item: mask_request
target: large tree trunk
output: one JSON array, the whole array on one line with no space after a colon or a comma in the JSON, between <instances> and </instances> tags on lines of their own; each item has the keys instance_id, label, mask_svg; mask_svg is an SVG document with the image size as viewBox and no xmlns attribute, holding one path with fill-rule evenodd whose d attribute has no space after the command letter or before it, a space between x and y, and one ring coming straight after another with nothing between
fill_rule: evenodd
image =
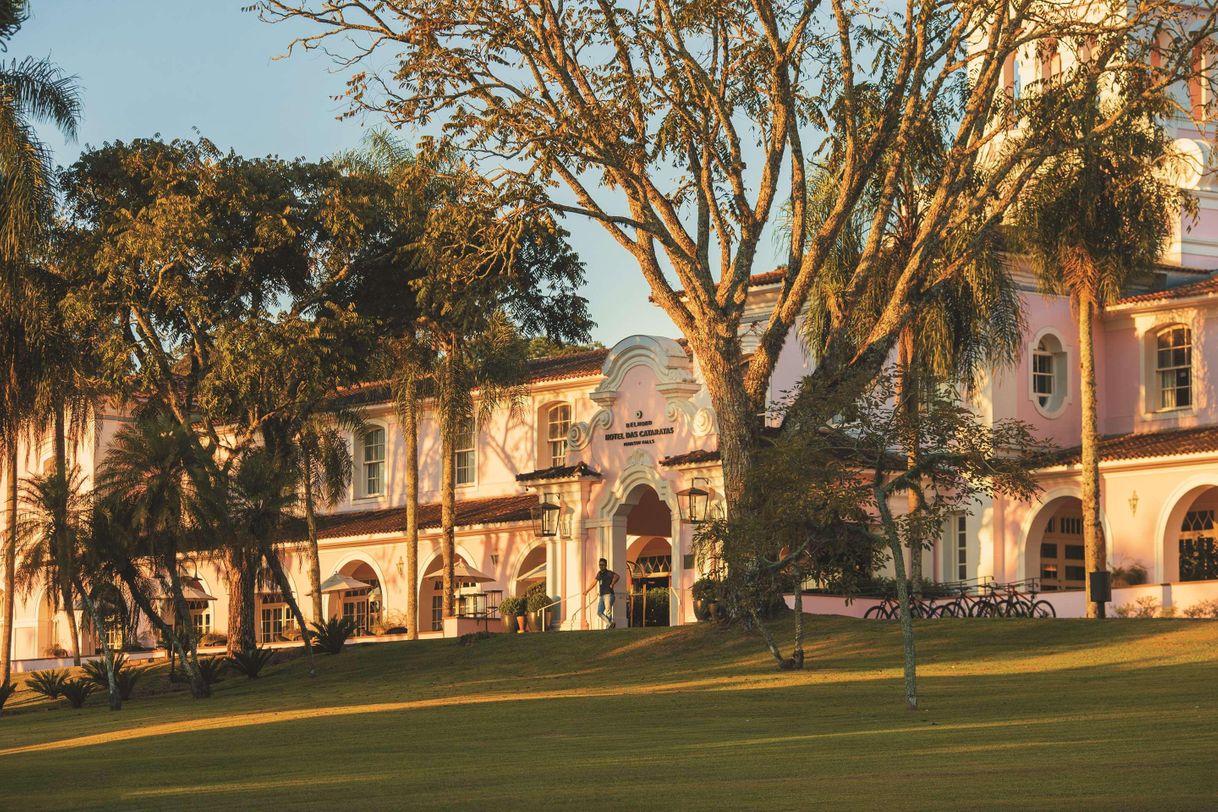
<instances>
[{"instance_id":1,"label":"large tree trunk","mask_svg":"<svg viewBox=\"0 0 1218 812\"><path fill-rule=\"evenodd\" d=\"M878 485L874 490L877 510L894 564L894 578L900 610L900 625L902 637L904 689L908 709L915 710L918 704L916 673L916 650L912 618L912 597L904 561L904 545L888 504L887 495Z\"/></svg>"},{"instance_id":2,"label":"large tree trunk","mask_svg":"<svg viewBox=\"0 0 1218 812\"><path fill-rule=\"evenodd\" d=\"M282 562L272 547L264 556L266 562L272 573L281 592L284 596L302 633L302 637L309 662L309 677L315 676L315 666L311 640L305 620L292 590L291 585L283 569Z\"/></svg>"},{"instance_id":3,"label":"large tree trunk","mask_svg":"<svg viewBox=\"0 0 1218 812\"><path fill-rule=\"evenodd\" d=\"M908 468L912 469L918 464L918 430L917 425L919 405L918 387L913 367L914 356L913 335L911 328L906 327L902 332L898 345L898 371L895 394L897 404L904 412L905 430L902 442L905 448ZM922 560L924 539L912 536L908 539L910 557L909 578L914 596L920 597L922 592ZM919 499L915 489L921 487L916 483L907 493L907 511L911 515L919 509Z\"/></svg>"},{"instance_id":4,"label":"large tree trunk","mask_svg":"<svg viewBox=\"0 0 1218 812\"><path fill-rule=\"evenodd\" d=\"M227 652L230 656L237 652L248 651L256 647L256 641L254 620L255 602L255 586L258 558L250 555L245 549L239 548L230 552L228 572L228 590L229 602L227 640Z\"/></svg>"},{"instance_id":5,"label":"large tree trunk","mask_svg":"<svg viewBox=\"0 0 1218 812\"><path fill-rule=\"evenodd\" d=\"M454 573L455 545L455 430L442 431L441 453L442 458L441 509L442 539L443 588L443 617L452 617L455 613L455 596Z\"/></svg>"},{"instance_id":6,"label":"large tree trunk","mask_svg":"<svg viewBox=\"0 0 1218 812\"><path fill-rule=\"evenodd\" d=\"M313 460L307 449L303 454L303 481L305 514L308 538L309 568L312 619L316 624L324 621L323 597L321 591L321 577L313 485ZM307 635L308 626L302 626L302 633Z\"/></svg>"},{"instance_id":7,"label":"large tree trunk","mask_svg":"<svg viewBox=\"0 0 1218 812\"><path fill-rule=\"evenodd\" d=\"M1089 297L1082 297L1078 304L1079 339L1081 376L1080 382L1081 404L1081 483L1085 564L1087 572L1086 581L1089 599L1091 584L1091 573L1107 571L1107 560L1101 522L1098 441L1098 426L1093 335L1093 324L1097 310L1095 302ZM1087 599L1086 612L1088 618L1104 618L1105 604Z\"/></svg>"},{"instance_id":8,"label":"large tree trunk","mask_svg":"<svg viewBox=\"0 0 1218 812\"><path fill-rule=\"evenodd\" d=\"M764 402L753 403L744 386L741 370L743 361L740 355L738 340L734 336L726 341L694 345L698 364L716 412L718 426L719 446L724 485L724 496L728 516L748 508L744 504L747 478L753 462L758 433L762 423L762 410L766 407Z\"/></svg>"},{"instance_id":9,"label":"large tree trunk","mask_svg":"<svg viewBox=\"0 0 1218 812\"><path fill-rule=\"evenodd\" d=\"M75 587L80 594L83 605L90 618L100 642L103 653L103 661L107 676L108 698L110 710L115 711L122 710L122 698L115 678L113 653L106 641L106 629L102 618L94 602L78 577L75 581Z\"/></svg>"},{"instance_id":10,"label":"large tree trunk","mask_svg":"<svg viewBox=\"0 0 1218 812\"><path fill-rule=\"evenodd\" d=\"M408 619L407 637L411 640L417 639L420 620L418 602L418 452L416 390L413 376L406 381L404 404L401 415L401 428L404 436L405 450L406 501L405 505L406 563L404 577L406 581L406 611Z\"/></svg>"},{"instance_id":11,"label":"large tree trunk","mask_svg":"<svg viewBox=\"0 0 1218 812\"><path fill-rule=\"evenodd\" d=\"M141 587L140 579L134 564L126 559L114 561L120 578L127 586L132 598L147 618L177 654L190 681L192 694L196 698L205 698L210 696L210 688L202 678L192 642L189 655L172 628L155 609ZM171 600L175 608L175 614L185 610L185 601L180 599L180 584L175 575L171 583ZM189 623L188 610L186 616Z\"/></svg>"},{"instance_id":12,"label":"large tree trunk","mask_svg":"<svg viewBox=\"0 0 1218 812\"><path fill-rule=\"evenodd\" d=\"M3 539L2 564L4 573L3 592L3 612L0 622L2 633L0 637L0 685L8 684L11 674L11 662L13 643L13 625L15 610L15 554L16 548L18 485L17 481L18 459L16 437L10 436L5 439L6 443L7 491L7 519L8 531Z\"/></svg>"}]
</instances>

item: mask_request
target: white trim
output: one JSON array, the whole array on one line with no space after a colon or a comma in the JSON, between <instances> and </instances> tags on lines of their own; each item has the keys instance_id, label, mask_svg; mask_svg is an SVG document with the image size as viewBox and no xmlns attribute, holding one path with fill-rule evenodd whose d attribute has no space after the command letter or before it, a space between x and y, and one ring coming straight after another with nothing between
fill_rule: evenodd
<instances>
[{"instance_id":1,"label":"white trim","mask_svg":"<svg viewBox=\"0 0 1218 812\"><path fill-rule=\"evenodd\" d=\"M1018 546L1016 550L1016 579L1039 578L1039 572L1029 572L1027 568L1027 550L1029 539L1033 526L1049 506L1058 500L1065 498L1074 498L1082 501L1082 491L1080 485L1064 485L1044 492L1033 501L1040 506L1035 510L1026 512L1021 522ZM1100 515L1101 526L1104 536L1106 553L1110 555L1115 544L1115 540L1105 512L1101 490Z\"/></svg>"},{"instance_id":2,"label":"white trim","mask_svg":"<svg viewBox=\"0 0 1218 812\"><path fill-rule=\"evenodd\" d=\"M1047 419L1055 419L1061 416L1073 401L1072 390L1075 380L1071 373L1076 363L1073 349L1054 326L1046 326L1038 331L1032 338L1028 348L1028 359L1027 390L1029 399L1038 413ZM1054 370L1054 386L1061 379L1063 390L1060 401L1055 408L1050 409L1041 405L1034 386L1035 372L1035 358L1039 344L1047 336L1053 337L1061 348L1060 355L1064 356L1063 370ZM1057 353L1052 353L1056 360Z\"/></svg>"},{"instance_id":3,"label":"white trim","mask_svg":"<svg viewBox=\"0 0 1218 812\"><path fill-rule=\"evenodd\" d=\"M388 424L378 419L366 420L361 431L352 433L352 460L354 469L350 489L352 503L364 503L385 499L389 491L388 482L390 467L389 461L390 435ZM364 437L372 430L380 430L383 434L383 452L381 478L381 490L377 493L367 493L365 489L367 480L365 472L364 447Z\"/></svg>"},{"instance_id":4,"label":"white trim","mask_svg":"<svg viewBox=\"0 0 1218 812\"><path fill-rule=\"evenodd\" d=\"M382 594L382 606L388 605L387 594L388 583L380 566L373 556L369 555L363 551L354 551L341 558L333 568L332 574L338 574L344 566L354 561L368 564L376 573Z\"/></svg>"},{"instance_id":5,"label":"white trim","mask_svg":"<svg viewBox=\"0 0 1218 812\"><path fill-rule=\"evenodd\" d=\"M1162 503L1155 527L1155 568L1154 577L1158 583L1167 583L1167 574L1165 570L1166 546L1169 532L1179 532L1178 528L1174 531L1170 531L1171 518L1177 506L1193 491L1218 486L1218 473L1204 472L1195 475L1178 485ZM1178 563L1175 580L1179 578ZM1196 495L1189 502L1195 501ZM1188 504L1183 507L1187 510Z\"/></svg>"}]
</instances>

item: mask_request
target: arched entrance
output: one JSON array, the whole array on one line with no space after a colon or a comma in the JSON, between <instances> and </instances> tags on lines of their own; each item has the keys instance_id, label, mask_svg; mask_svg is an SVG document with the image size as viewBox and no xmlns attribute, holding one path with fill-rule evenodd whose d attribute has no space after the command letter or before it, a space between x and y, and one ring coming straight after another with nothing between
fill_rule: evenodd
<instances>
[{"instance_id":1,"label":"arched entrance","mask_svg":"<svg viewBox=\"0 0 1218 812\"><path fill-rule=\"evenodd\" d=\"M382 585L376 570L368 562L356 559L348 562L338 569L337 574L349 577L368 585L331 593L328 616L349 618L354 622L357 635L368 635L381 618L383 603Z\"/></svg>"},{"instance_id":2,"label":"arched entrance","mask_svg":"<svg viewBox=\"0 0 1218 812\"><path fill-rule=\"evenodd\" d=\"M1191 489L1178 500L1169 513L1164 535L1162 555L1165 581L1193 581L1218 580L1218 535L1215 531L1215 515L1218 510L1218 486L1204 485Z\"/></svg>"},{"instance_id":3,"label":"arched entrance","mask_svg":"<svg viewBox=\"0 0 1218 812\"><path fill-rule=\"evenodd\" d=\"M672 529L672 512L650 485L637 485L616 512L616 518L625 520L618 523L625 535L625 556L626 606L616 608L615 619L618 625L642 626L669 625L672 611L672 579L674 563L671 539Z\"/></svg>"},{"instance_id":4,"label":"arched entrance","mask_svg":"<svg viewBox=\"0 0 1218 812\"><path fill-rule=\"evenodd\" d=\"M418 606L418 630L423 633L443 631L443 556L437 553L425 568L419 589ZM481 585L473 581L458 581L453 585L457 594L456 613L495 611L502 597L502 592L498 590L481 591ZM474 570L468 556L459 551L455 554L454 565L464 562L468 572ZM471 593L467 602L463 599L462 592Z\"/></svg>"},{"instance_id":5,"label":"arched entrance","mask_svg":"<svg viewBox=\"0 0 1218 812\"><path fill-rule=\"evenodd\" d=\"M300 633L289 605L288 600L275 583L263 583L260 587L255 597L256 636L259 643L300 640ZM294 597L300 595L289 574L289 583Z\"/></svg>"},{"instance_id":6,"label":"arched entrance","mask_svg":"<svg viewBox=\"0 0 1218 812\"><path fill-rule=\"evenodd\" d=\"M630 598L628 618L630 626L670 626L670 596L672 557L672 546L668 538L655 536L640 536L631 543L627 551L627 585Z\"/></svg>"},{"instance_id":7,"label":"arched entrance","mask_svg":"<svg viewBox=\"0 0 1218 812\"><path fill-rule=\"evenodd\" d=\"M526 595L530 589L536 589L539 583L544 590L547 573L547 544L539 543L530 549L518 565L513 585L513 595Z\"/></svg>"},{"instance_id":8,"label":"arched entrance","mask_svg":"<svg viewBox=\"0 0 1218 812\"><path fill-rule=\"evenodd\" d=\"M1047 502L1037 515L1027 535L1024 578L1039 578L1042 591L1081 590L1085 587L1086 573L1084 549L1082 504L1079 498L1072 496L1060 496Z\"/></svg>"}]
</instances>

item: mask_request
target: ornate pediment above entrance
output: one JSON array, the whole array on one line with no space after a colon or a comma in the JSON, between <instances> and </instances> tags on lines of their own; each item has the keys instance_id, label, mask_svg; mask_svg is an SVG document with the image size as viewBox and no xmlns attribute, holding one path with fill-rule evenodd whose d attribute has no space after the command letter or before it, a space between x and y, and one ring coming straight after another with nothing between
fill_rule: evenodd
<instances>
[{"instance_id":1,"label":"ornate pediment above entrance","mask_svg":"<svg viewBox=\"0 0 1218 812\"><path fill-rule=\"evenodd\" d=\"M602 366L603 380L589 396L600 408L588 421L573 424L568 436L568 442L576 450L585 448L591 440L593 431L598 428L605 431L614 427L614 407L619 401L628 374L637 367L645 366L655 378L655 390L665 400L664 415L667 422L688 421L691 432L696 436L705 436L717 430L717 421L713 410L708 404L695 402L703 387L696 377L691 357L679 343L669 338L641 335L635 335L622 340L611 349Z\"/></svg>"}]
</instances>

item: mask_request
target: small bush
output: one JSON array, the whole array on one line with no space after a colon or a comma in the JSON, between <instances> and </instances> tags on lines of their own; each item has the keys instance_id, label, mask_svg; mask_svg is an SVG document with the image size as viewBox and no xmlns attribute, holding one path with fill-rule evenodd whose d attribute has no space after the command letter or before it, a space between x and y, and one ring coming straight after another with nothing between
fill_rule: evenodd
<instances>
[{"instance_id":1,"label":"small bush","mask_svg":"<svg viewBox=\"0 0 1218 812\"><path fill-rule=\"evenodd\" d=\"M471 646L482 640L488 639L494 635L487 631L478 631L460 635L457 640L458 645L463 646Z\"/></svg>"},{"instance_id":2,"label":"small bush","mask_svg":"<svg viewBox=\"0 0 1218 812\"><path fill-rule=\"evenodd\" d=\"M710 601L716 599L718 587L718 582L713 579L704 577L699 579L692 585L691 592L693 600Z\"/></svg>"},{"instance_id":3,"label":"small bush","mask_svg":"<svg viewBox=\"0 0 1218 812\"><path fill-rule=\"evenodd\" d=\"M527 605L528 611L535 612L543 610L553 602L550 597L545 593L545 584L539 584L538 587L531 588L526 594Z\"/></svg>"},{"instance_id":4,"label":"small bush","mask_svg":"<svg viewBox=\"0 0 1218 812\"><path fill-rule=\"evenodd\" d=\"M48 647L44 649L44 656L51 658L56 658L61 659L70 656L69 652L63 647L57 644Z\"/></svg>"},{"instance_id":5,"label":"small bush","mask_svg":"<svg viewBox=\"0 0 1218 812\"><path fill-rule=\"evenodd\" d=\"M209 632L202 635L199 640L199 645L204 647L227 646L227 635L219 632Z\"/></svg>"},{"instance_id":6,"label":"small bush","mask_svg":"<svg viewBox=\"0 0 1218 812\"><path fill-rule=\"evenodd\" d=\"M525 597L509 596L501 601L498 608L501 617L514 617L525 614L527 608L527 603Z\"/></svg>"},{"instance_id":7,"label":"small bush","mask_svg":"<svg viewBox=\"0 0 1218 812\"><path fill-rule=\"evenodd\" d=\"M256 648L236 653L229 658L229 664L235 670L251 679L257 678L260 672L270 661L275 654L271 649L261 648Z\"/></svg>"},{"instance_id":8,"label":"small bush","mask_svg":"<svg viewBox=\"0 0 1218 812\"><path fill-rule=\"evenodd\" d=\"M1118 617L1125 618L1153 618L1157 616L1159 611L1159 601L1152 596L1145 596L1132 603L1126 604L1116 607L1115 611Z\"/></svg>"},{"instance_id":9,"label":"small bush","mask_svg":"<svg viewBox=\"0 0 1218 812\"><path fill-rule=\"evenodd\" d=\"M226 664L224 657L214 656L199 658L198 664L201 675L204 681L208 685L212 685L223 680L223 674Z\"/></svg>"},{"instance_id":10,"label":"small bush","mask_svg":"<svg viewBox=\"0 0 1218 812\"><path fill-rule=\"evenodd\" d=\"M1111 579L1113 587L1145 585L1149 580L1149 575L1146 567L1139 562L1123 562L1119 564L1110 564Z\"/></svg>"},{"instance_id":11,"label":"small bush","mask_svg":"<svg viewBox=\"0 0 1218 812\"><path fill-rule=\"evenodd\" d=\"M329 654L337 654L341 652L347 640L355 632L355 623L353 619L348 617L340 618L332 617L324 622L312 624L312 643L322 651Z\"/></svg>"},{"instance_id":12,"label":"small bush","mask_svg":"<svg viewBox=\"0 0 1218 812\"><path fill-rule=\"evenodd\" d=\"M1218 619L1218 599L1211 599L1194 604L1182 611L1184 616L1190 618L1213 618Z\"/></svg>"},{"instance_id":13,"label":"small bush","mask_svg":"<svg viewBox=\"0 0 1218 812\"><path fill-rule=\"evenodd\" d=\"M63 695L63 688L68 679L68 671L64 668L33 672L27 681L27 687L32 691L53 700Z\"/></svg>"},{"instance_id":14,"label":"small bush","mask_svg":"<svg viewBox=\"0 0 1218 812\"><path fill-rule=\"evenodd\" d=\"M78 678L65 681L61 687L62 694L69 702L72 708L81 708L90 695L97 690L97 685L88 679Z\"/></svg>"},{"instance_id":15,"label":"small bush","mask_svg":"<svg viewBox=\"0 0 1218 812\"><path fill-rule=\"evenodd\" d=\"M124 700L129 700L136 684L142 674L142 670L129 664L125 655L118 654L114 656L113 665L116 683L120 696ZM95 684L99 690L108 692L109 686L104 659L99 658L85 663L83 667L85 678Z\"/></svg>"},{"instance_id":16,"label":"small bush","mask_svg":"<svg viewBox=\"0 0 1218 812\"><path fill-rule=\"evenodd\" d=\"M16 685L12 681L0 684L0 715L2 715L4 705L16 690Z\"/></svg>"}]
</instances>

